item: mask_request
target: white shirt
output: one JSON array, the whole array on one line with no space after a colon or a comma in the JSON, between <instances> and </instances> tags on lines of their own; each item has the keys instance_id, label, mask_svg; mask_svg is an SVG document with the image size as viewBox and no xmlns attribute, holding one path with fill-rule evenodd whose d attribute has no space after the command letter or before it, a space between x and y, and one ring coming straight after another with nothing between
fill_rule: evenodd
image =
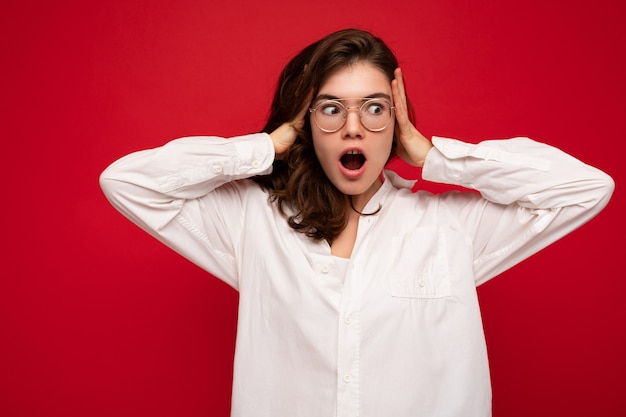
<instances>
[{"instance_id":1,"label":"white shirt","mask_svg":"<svg viewBox=\"0 0 626 417\"><path fill-rule=\"evenodd\" d=\"M233 417L343 417L490 416L491 394L487 357L476 287L588 221L607 204L615 184L609 176L554 148L525 138L486 142L476 145L435 137L421 174L425 179L477 189L482 194L458 191L435 196L425 192L411 193L406 182L391 173L363 211L369 213L382 206L378 215L360 217L355 245L344 276L338 271L327 241L316 242L290 228L264 190L246 178L269 173L275 155L271 141L266 133L227 139L212 137L192 137L175 140L160 148L133 153L112 164L101 176L102 189L115 207L149 233L240 292L232 401Z\"/></svg>"}]
</instances>

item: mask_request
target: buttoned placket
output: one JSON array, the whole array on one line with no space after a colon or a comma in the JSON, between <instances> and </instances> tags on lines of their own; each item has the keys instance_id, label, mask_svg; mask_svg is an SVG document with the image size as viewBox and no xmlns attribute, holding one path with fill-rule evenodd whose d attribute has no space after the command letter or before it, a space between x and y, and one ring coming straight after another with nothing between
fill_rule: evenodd
<instances>
[{"instance_id":1,"label":"buttoned placket","mask_svg":"<svg viewBox=\"0 0 626 417\"><path fill-rule=\"evenodd\" d=\"M360 375L359 364L360 335L359 328L359 297L358 290L355 286L355 281L354 264L350 261L345 278L344 288L340 303L338 319L338 342L337 385L338 389L337 396L338 406L337 417L353 417L358 416Z\"/></svg>"},{"instance_id":2,"label":"buttoned placket","mask_svg":"<svg viewBox=\"0 0 626 417\"><path fill-rule=\"evenodd\" d=\"M360 413L359 407L361 378L360 367L360 347L361 341L360 324L360 310L362 299L363 272L359 268L359 245L377 219L377 216L361 216L359 222L357 236L352 254L346 273L342 296L339 308L338 339L337 396L337 417L358 417ZM375 208L379 203L373 201Z\"/></svg>"}]
</instances>

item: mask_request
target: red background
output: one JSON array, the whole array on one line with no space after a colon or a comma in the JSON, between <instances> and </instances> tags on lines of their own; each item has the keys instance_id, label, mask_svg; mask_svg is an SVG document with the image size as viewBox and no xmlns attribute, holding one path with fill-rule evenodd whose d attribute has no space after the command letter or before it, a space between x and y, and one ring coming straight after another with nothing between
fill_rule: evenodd
<instances>
[{"instance_id":1,"label":"red background","mask_svg":"<svg viewBox=\"0 0 626 417\"><path fill-rule=\"evenodd\" d=\"M140 148L154 147L176 137L194 134L237 135L261 129L279 70L299 49L331 31L352 26L368 29L383 37L399 57L418 116L418 126L425 134L475 140L526 135L552 144L609 173L617 181L617 191L606 210L587 225L479 289L492 368L495 417L534 416L624 416L626 291L624 198L619 185L625 180L624 155L626 13L621 2L510 1L308 1L198 1L193 0L92 2L4 1L0 18L2 64L0 105L4 232L0 286L0 416L228 416L238 294L156 242L113 211L99 190L98 175L112 160Z\"/></svg>"}]
</instances>

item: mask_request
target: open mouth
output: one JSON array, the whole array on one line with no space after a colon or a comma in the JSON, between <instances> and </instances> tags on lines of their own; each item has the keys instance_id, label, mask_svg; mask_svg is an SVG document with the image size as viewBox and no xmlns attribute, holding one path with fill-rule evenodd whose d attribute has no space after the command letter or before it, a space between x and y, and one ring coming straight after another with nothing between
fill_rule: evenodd
<instances>
[{"instance_id":1,"label":"open mouth","mask_svg":"<svg viewBox=\"0 0 626 417\"><path fill-rule=\"evenodd\" d=\"M342 166L349 170L359 170L365 163L366 159L364 155L360 151L356 150L350 150L343 155L340 159Z\"/></svg>"}]
</instances>

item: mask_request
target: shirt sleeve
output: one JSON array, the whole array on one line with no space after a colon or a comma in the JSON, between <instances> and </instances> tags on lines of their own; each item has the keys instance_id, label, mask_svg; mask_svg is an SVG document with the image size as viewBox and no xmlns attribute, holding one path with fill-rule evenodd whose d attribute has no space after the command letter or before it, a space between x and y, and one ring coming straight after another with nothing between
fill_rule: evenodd
<instances>
[{"instance_id":1,"label":"shirt sleeve","mask_svg":"<svg viewBox=\"0 0 626 417\"><path fill-rule=\"evenodd\" d=\"M458 185L478 191L482 197L473 198L464 193L452 193L443 198L442 203L453 211L451 215L460 217L458 222L471 237L474 254L474 272L477 285L481 284L528 257L572 231L598 214L607 204L614 189L614 182L607 174L578 160L554 147L525 138L485 141L478 144L471 144L448 138L433 137L434 147L427 156L422 173L423 178L430 181Z\"/></svg>"},{"instance_id":2,"label":"shirt sleeve","mask_svg":"<svg viewBox=\"0 0 626 417\"><path fill-rule=\"evenodd\" d=\"M228 139L198 136L178 139L158 148L135 152L114 162L100 175L100 185L105 195L114 207L135 224L185 257L238 290L238 280L236 262L236 249L241 230L242 218L249 188L257 184L238 184L237 180L270 173L275 154L269 135L261 133Z\"/></svg>"}]
</instances>

